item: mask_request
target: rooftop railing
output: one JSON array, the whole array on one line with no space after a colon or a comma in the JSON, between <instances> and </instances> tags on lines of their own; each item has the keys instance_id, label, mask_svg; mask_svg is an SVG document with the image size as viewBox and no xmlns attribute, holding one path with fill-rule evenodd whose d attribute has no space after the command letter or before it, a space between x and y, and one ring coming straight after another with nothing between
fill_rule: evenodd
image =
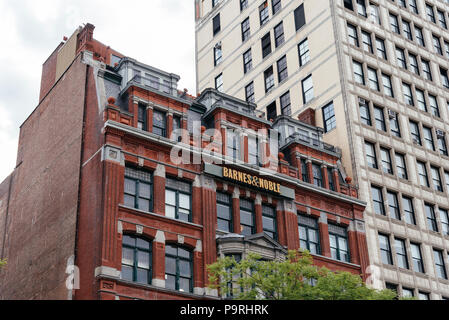
<instances>
[{"instance_id":1,"label":"rooftop railing","mask_svg":"<svg viewBox=\"0 0 449 320\"><path fill-rule=\"evenodd\" d=\"M304 144L319 148L331 152L338 154L342 153L341 152L340 149L334 146L324 142L318 139L296 132L287 138L285 144L288 144L292 142L296 142L300 144Z\"/></svg>"}]
</instances>

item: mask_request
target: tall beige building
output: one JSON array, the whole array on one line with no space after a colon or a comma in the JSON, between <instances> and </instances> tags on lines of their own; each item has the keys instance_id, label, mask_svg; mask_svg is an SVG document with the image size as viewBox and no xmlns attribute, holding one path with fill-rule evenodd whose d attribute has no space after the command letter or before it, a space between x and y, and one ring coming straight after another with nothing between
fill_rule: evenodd
<instances>
[{"instance_id":1,"label":"tall beige building","mask_svg":"<svg viewBox=\"0 0 449 320\"><path fill-rule=\"evenodd\" d=\"M283 114L296 118L306 110L314 110L315 124L324 128L324 141L341 147L345 171L358 185L361 199L367 202L365 218L370 260L375 287L395 288L402 297L412 295L421 299L449 299L449 196L449 161L447 143L449 124L449 0L209 0L196 0L196 50L197 92L211 87L256 104L269 120Z\"/></svg>"}]
</instances>

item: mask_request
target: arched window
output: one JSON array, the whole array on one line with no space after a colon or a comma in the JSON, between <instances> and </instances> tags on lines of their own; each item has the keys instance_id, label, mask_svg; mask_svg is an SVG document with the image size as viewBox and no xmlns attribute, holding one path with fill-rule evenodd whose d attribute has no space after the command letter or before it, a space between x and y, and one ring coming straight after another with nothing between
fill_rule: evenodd
<instances>
[{"instance_id":1,"label":"arched window","mask_svg":"<svg viewBox=\"0 0 449 320\"><path fill-rule=\"evenodd\" d=\"M166 244L165 267L165 272L166 288L183 292L193 292L193 266L192 253L187 249L174 245Z\"/></svg>"},{"instance_id":2,"label":"arched window","mask_svg":"<svg viewBox=\"0 0 449 320\"><path fill-rule=\"evenodd\" d=\"M151 284L152 274L152 242L134 236L124 235L122 243L122 265L121 278L125 280L146 284Z\"/></svg>"}]
</instances>

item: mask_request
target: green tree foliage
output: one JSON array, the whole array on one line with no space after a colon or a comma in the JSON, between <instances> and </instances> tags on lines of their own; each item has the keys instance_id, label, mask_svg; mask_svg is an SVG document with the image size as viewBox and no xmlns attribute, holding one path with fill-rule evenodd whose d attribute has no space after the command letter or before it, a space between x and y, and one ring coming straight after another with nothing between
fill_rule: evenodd
<instances>
[{"instance_id":1,"label":"green tree foliage","mask_svg":"<svg viewBox=\"0 0 449 320\"><path fill-rule=\"evenodd\" d=\"M325 268L319 268L313 265L311 254L307 251L290 251L285 261L266 261L260 260L260 256L253 254L237 263L234 258L226 257L207 267L209 272L209 288L214 289L219 289L221 293L239 300L373 300L393 300L396 296L396 292L389 290L377 290L369 288L364 284L361 277L347 272L333 272Z\"/></svg>"},{"instance_id":2,"label":"green tree foliage","mask_svg":"<svg viewBox=\"0 0 449 320\"><path fill-rule=\"evenodd\" d=\"M5 261L7 260L4 260L0 259L0 269L4 266L5 266L7 262Z\"/></svg>"}]
</instances>

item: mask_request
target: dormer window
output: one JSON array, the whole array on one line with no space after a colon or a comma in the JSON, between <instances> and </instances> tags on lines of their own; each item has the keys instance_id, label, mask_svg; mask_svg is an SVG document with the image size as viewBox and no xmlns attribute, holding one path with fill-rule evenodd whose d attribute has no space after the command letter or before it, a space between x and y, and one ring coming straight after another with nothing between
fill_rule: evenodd
<instances>
[{"instance_id":1,"label":"dormer window","mask_svg":"<svg viewBox=\"0 0 449 320\"><path fill-rule=\"evenodd\" d=\"M153 133L161 136L166 137L166 114L163 112L154 109L153 114Z\"/></svg>"}]
</instances>

